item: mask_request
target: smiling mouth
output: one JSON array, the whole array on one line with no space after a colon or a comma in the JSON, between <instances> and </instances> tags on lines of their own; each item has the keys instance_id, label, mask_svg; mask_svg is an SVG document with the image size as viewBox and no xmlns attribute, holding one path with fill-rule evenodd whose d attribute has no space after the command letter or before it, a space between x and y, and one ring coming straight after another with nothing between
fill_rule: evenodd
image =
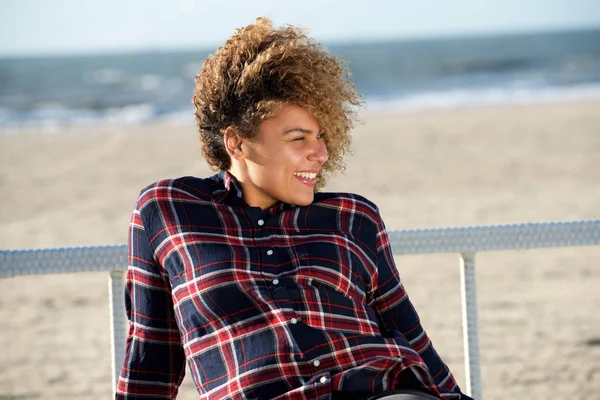
<instances>
[{"instance_id":1,"label":"smiling mouth","mask_svg":"<svg viewBox=\"0 0 600 400\"><path fill-rule=\"evenodd\" d=\"M316 172L296 172L295 171L294 176L305 179L311 180L316 179L316 177L318 173Z\"/></svg>"},{"instance_id":2,"label":"smiling mouth","mask_svg":"<svg viewBox=\"0 0 600 400\"><path fill-rule=\"evenodd\" d=\"M295 178L299 180L303 183L309 186L314 186L316 183L316 178L318 174L318 172L296 172L293 174Z\"/></svg>"}]
</instances>

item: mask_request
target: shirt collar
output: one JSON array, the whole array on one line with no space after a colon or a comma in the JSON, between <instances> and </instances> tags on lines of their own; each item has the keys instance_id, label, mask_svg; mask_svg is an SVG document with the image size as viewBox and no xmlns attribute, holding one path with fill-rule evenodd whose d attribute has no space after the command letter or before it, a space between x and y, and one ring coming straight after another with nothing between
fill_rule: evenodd
<instances>
[{"instance_id":1,"label":"shirt collar","mask_svg":"<svg viewBox=\"0 0 600 400\"><path fill-rule=\"evenodd\" d=\"M247 206L247 205L243 198L243 193L240 184L234 176L227 171L220 171L219 173L210 178L217 183L215 190L213 190L213 198L216 203L222 203L233 206Z\"/></svg>"},{"instance_id":2,"label":"shirt collar","mask_svg":"<svg viewBox=\"0 0 600 400\"><path fill-rule=\"evenodd\" d=\"M213 192L213 198L216 203L222 203L231 206L249 207L243 198L243 194L241 186L238 180L232 174L227 171L222 171L211 178L219 183L220 183ZM287 203L279 202L263 212L270 214L274 214L297 207Z\"/></svg>"}]
</instances>

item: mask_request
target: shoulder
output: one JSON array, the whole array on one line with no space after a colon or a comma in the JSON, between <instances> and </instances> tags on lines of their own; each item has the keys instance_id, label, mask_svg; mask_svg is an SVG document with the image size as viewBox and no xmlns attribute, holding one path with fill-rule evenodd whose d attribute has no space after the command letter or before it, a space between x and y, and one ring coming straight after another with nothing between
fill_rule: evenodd
<instances>
[{"instance_id":1,"label":"shoulder","mask_svg":"<svg viewBox=\"0 0 600 400\"><path fill-rule=\"evenodd\" d=\"M379 211L377 205L373 202L360 194L341 192L316 192L314 199L313 204L321 204L336 205L343 208L346 207L360 207L371 212L378 213Z\"/></svg>"},{"instance_id":2,"label":"shoulder","mask_svg":"<svg viewBox=\"0 0 600 400\"><path fill-rule=\"evenodd\" d=\"M355 193L335 192L317 192L315 196L312 206L316 206L334 209L335 210L340 213L345 213L354 216L366 217L376 223L380 222L380 215L378 207L375 203L363 196Z\"/></svg>"},{"instance_id":3,"label":"shoulder","mask_svg":"<svg viewBox=\"0 0 600 400\"><path fill-rule=\"evenodd\" d=\"M140 192L137 203L137 208L141 209L151 203L170 201L190 201L213 202L215 193L219 191L219 182L215 177L201 178L190 176L176 178L159 180L143 188Z\"/></svg>"}]
</instances>

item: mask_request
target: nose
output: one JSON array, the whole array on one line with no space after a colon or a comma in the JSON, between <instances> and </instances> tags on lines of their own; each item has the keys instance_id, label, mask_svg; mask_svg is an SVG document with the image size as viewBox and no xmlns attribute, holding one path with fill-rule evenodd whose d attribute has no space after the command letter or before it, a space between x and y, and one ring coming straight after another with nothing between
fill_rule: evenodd
<instances>
[{"instance_id":1,"label":"nose","mask_svg":"<svg viewBox=\"0 0 600 400\"><path fill-rule=\"evenodd\" d=\"M308 158L311 161L318 161L322 165L327 161L328 157L328 153L327 148L323 140L316 140L314 144L311 148Z\"/></svg>"}]
</instances>

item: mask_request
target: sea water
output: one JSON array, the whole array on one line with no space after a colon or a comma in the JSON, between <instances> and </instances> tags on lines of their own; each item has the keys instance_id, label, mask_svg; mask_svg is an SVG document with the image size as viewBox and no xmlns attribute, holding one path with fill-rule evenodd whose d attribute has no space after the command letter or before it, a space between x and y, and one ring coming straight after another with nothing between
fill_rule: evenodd
<instances>
[{"instance_id":1,"label":"sea water","mask_svg":"<svg viewBox=\"0 0 600 400\"><path fill-rule=\"evenodd\" d=\"M367 110L395 109L400 110L540 102L600 98L600 29L590 30L477 37L460 37L417 40L391 40L375 42L323 44L334 54L345 60L357 89L364 94ZM194 89L194 78L204 60L215 48L182 51L11 58L0 58L0 128L89 124L137 124L161 120L192 121L194 109L191 100Z\"/></svg>"}]
</instances>

